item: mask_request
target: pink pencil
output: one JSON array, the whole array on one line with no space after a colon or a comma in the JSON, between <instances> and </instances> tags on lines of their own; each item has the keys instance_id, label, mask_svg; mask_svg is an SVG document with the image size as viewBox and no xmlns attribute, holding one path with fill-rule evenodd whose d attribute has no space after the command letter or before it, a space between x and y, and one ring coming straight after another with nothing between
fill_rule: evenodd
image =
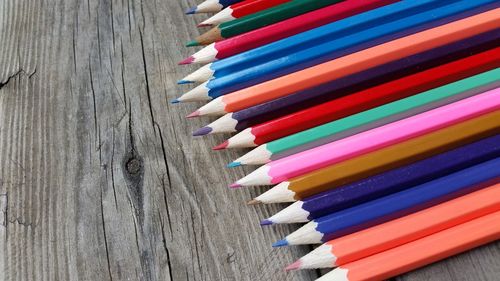
<instances>
[{"instance_id":1,"label":"pink pencil","mask_svg":"<svg viewBox=\"0 0 500 281\"><path fill-rule=\"evenodd\" d=\"M276 184L294 177L370 152L434 131L496 110L500 109L500 87L479 95L466 99L420 114L380 127L346 138L271 162L259 168L230 186L233 187L259 185L269 185Z\"/></svg>"}]
</instances>

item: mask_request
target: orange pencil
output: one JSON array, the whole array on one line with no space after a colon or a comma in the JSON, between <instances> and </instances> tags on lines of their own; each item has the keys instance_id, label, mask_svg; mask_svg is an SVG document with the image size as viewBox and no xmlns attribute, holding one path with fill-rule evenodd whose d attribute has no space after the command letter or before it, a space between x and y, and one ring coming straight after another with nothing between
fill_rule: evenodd
<instances>
[{"instance_id":1,"label":"orange pencil","mask_svg":"<svg viewBox=\"0 0 500 281\"><path fill-rule=\"evenodd\" d=\"M286 270L325 268L337 267L387 250L449 228L500 210L500 183L489 187L401 218L351 234L327 242L289 266Z\"/></svg>"},{"instance_id":2,"label":"orange pencil","mask_svg":"<svg viewBox=\"0 0 500 281\"><path fill-rule=\"evenodd\" d=\"M356 281L383 280L418 268L474 248L500 239L500 210L425 237L371 256L349 263L337 268L318 279L315 281Z\"/></svg>"},{"instance_id":3,"label":"orange pencil","mask_svg":"<svg viewBox=\"0 0 500 281\"><path fill-rule=\"evenodd\" d=\"M480 14L427 30L370 48L299 71L219 97L194 112L189 116L210 115L219 115L239 110L303 90L314 87L333 80L414 54L498 28L500 24L500 7Z\"/></svg>"}]
</instances>

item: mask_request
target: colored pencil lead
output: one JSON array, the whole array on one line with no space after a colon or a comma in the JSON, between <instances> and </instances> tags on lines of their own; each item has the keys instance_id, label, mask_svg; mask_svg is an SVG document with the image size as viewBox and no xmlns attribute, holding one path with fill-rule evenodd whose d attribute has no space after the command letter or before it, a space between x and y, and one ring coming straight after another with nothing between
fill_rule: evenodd
<instances>
[{"instance_id":1,"label":"colored pencil lead","mask_svg":"<svg viewBox=\"0 0 500 281\"><path fill-rule=\"evenodd\" d=\"M288 244L287 240L286 240L282 239L284 240L280 240L276 242L271 246L273 247L278 247L287 246Z\"/></svg>"},{"instance_id":2,"label":"colored pencil lead","mask_svg":"<svg viewBox=\"0 0 500 281\"><path fill-rule=\"evenodd\" d=\"M300 268L301 264L301 262L302 261L298 260L297 261L289 265L284 269L287 271L296 270Z\"/></svg>"},{"instance_id":3,"label":"colored pencil lead","mask_svg":"<svg viewBox=\"0 0 500 281\"><path fill-rule=\"evenodd\" d=\"M201 23L196 26L198 27L210 27L214 25L210 24Z\"/></svg>"},{"instance_id":4,"label":"colored pencil lead","mask_svg":"<svg viewBox=\"0 0 500 281\"><path fill-rule=\"evenodd\" d=\"M179 85L188 84L194 83L191 81L184 80L181 80L177 81L178 86Z\"/></svg>"},{"instance_id":5,"label":"colored pencil lead","mask_svg":"<svg viewBox=\"0 0 500 281\"><path fill-rule=\"evenodd\" d=\"M212 148L214 150L222 150L226 148L228 144L228 142L226 141Z\"/></svg>"},{"instance_id":6,"label":"colored pencil lead","mask_svg":"<svg viewBox=\"0 0 500 281\"><path fill-rule=\"evenodd\" d=\"M232 162L227 165L228 168L232 168L241 166L241 163L239 162Z\"/></svg>"},{"instance_id":7,"label":"colored pencil lead","mask_svg":"<svg viewBox=\"0 0 500 281\"><path fill-rule=\"evenodd\" d=\"M178 99L173 99L172 101L171 99L171 104L174 104L179 103Z\"/></svg>"},{"instance_id":8,"label":"colored pencil lead","mask_svg":"<svg viewBox=\"0 0 500 281\"><path fill-rule=\"evenodd\" d=\"M178 65L187 65L193 63L194 59L191 55L190 57L185 58L185 59L178 63Z\"/></svg>"},{"instance_id":9,"label":"colored pencil lead","mask_svg":"<svg viewBox=\"0 0 500 281\"><path fill-rule=\"evenodd\" d=\"M190 8L187 10L186 10L185 14L189 15L194 14L195 14L196 10L196 7L192 7Z\"/></svg>"},{"instance_id":10,"label":"colored pencil lead","mask_svg":"<svg viewBox=\"0 0 500 281\"><path fill-rule=\"evenodd\" d=\"M195 111L186 116L186 118L191 118L198 117L200 114L198 110Z\"/></svg>"},{"instance_id":11,"label":"colored pencil lead","mask_svg":"<svg viewBox=\"0 0 500 281\"><path fill-rule=\"evenodd\" d=\"M193 133L193 136L203 136L208 134L213 130L209 127L203 127L197 130Z\"/></svg>"},{"instance_id":12,"label":"colored pencil lead","mask_svg":"<svg viewBox=\"0 0 500 281\"><path fill-rule=\"evenodd\" d=\"M228 187L233 188L238 188L243 186L237 183L234 183L232 184Z\"/></svg>"},{"instance_id":13,"label":"colored pencil lead","mask_svg":"<svg viewBox=\"0 0 500 281\"><path fill-rule=\"evenodd\" d=\"M186 47L192 47L201 45L195 40L193 40L189 42L186 44Z\"/></svg>"},{"instance_id":14,"label":"colored pencil lead","mask_svg":"<svg viewBox=\"0 0 500 281\"><path fill-rule=\"evenodd\" d=\"M250 205L257 205L261 204L261 202L257 200L253 199L249 201L245 204Z\"/></svg>"},{"instance_id":15,"label":"colored pencil lead","mask_svg":"<svg viewBox=\"0 0 500 281\"><path fill-rule=\"evenodd\" d=\"M261 226L272 225L273 223L272 221L266 220L262 220L260 223Z\"/></svg>"}]
</instances>

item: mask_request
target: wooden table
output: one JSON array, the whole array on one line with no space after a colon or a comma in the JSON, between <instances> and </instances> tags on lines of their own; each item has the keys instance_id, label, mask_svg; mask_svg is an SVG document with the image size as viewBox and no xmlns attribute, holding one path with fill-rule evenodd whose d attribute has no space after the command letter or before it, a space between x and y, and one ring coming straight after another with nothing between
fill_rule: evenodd
<instances>
[{"instance_id":1,"label":"wooden table","mask_svg":"<svg viewBox=\"0 0 500 281\"><path fill-rule=\"evenodd\" d=\"M321 272L315 271L284 273L283 266L310 251L310 247L271 248L270 244L298 226L259 227L258 221L278 211L282 206L265 206L249 207L242 203L260 193L263 189L228 190L226 185L251 171L247 169L228 170L223 166L242 152L211 152L210 147L222 141L224 137L192 138L190 132L207 123L207 119L187 120L183 118L200 104L172 105L168 102L188 88L175 85L175 81L196 68L178 67L175 63L193 52L182 45L199 33L194 25L205 16L185 16L182 11L195 3L191 0L121 0L117 1L31 0L0 0L0 185L0 279L6 280L314 280ZM495 243L398 278L398 280L500 280L500 243Z\"/></svg>"}]
</instances>

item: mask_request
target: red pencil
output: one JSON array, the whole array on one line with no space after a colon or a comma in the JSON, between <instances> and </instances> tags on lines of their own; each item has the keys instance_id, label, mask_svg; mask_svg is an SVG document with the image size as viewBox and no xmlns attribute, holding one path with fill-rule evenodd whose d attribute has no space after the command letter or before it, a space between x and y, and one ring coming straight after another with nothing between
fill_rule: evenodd
<instances>
[{"instance_id":1,"label":"red pencil","mask_svg":"<svg viewBox=\"0 0 500 281\"><path fill-rule=\"evenodd\" d=\"M351 95L346 96L266 122L246 129L214 149L219 149L237 147L252 147L298 132L378 106L462 79L500 66L500 47L439 66L411 75L360 91ZM214 132L221 130L212 128Z\"/></svg>"},{"instance_id":2,"label":"red pencil","mask_svg":"<svg viewBox=\"0 0 500 281\"><path fill-rule=\"evenodd\" d=\"M231 5L198 25L199 27L204 26L210 26L233 20L263 10L291 1L292 0L247 0Z\"/></svg>"},{"instance_id":3,"label":"red pencil","mask_svg":"<svg viewBox=\"0 0 500 281\"><path fill-rule=\"evenodd\" d=\"M181 64L200 63L207 63L230 56L276 41L335 21L366 11L392 3L400 1L401 0L366 0L362 1L356 0L347 0L336 4L332 5L292 18L264 27L221 41L208 45L197 53L182 61Z\"/></svg>"}]
</instances>

